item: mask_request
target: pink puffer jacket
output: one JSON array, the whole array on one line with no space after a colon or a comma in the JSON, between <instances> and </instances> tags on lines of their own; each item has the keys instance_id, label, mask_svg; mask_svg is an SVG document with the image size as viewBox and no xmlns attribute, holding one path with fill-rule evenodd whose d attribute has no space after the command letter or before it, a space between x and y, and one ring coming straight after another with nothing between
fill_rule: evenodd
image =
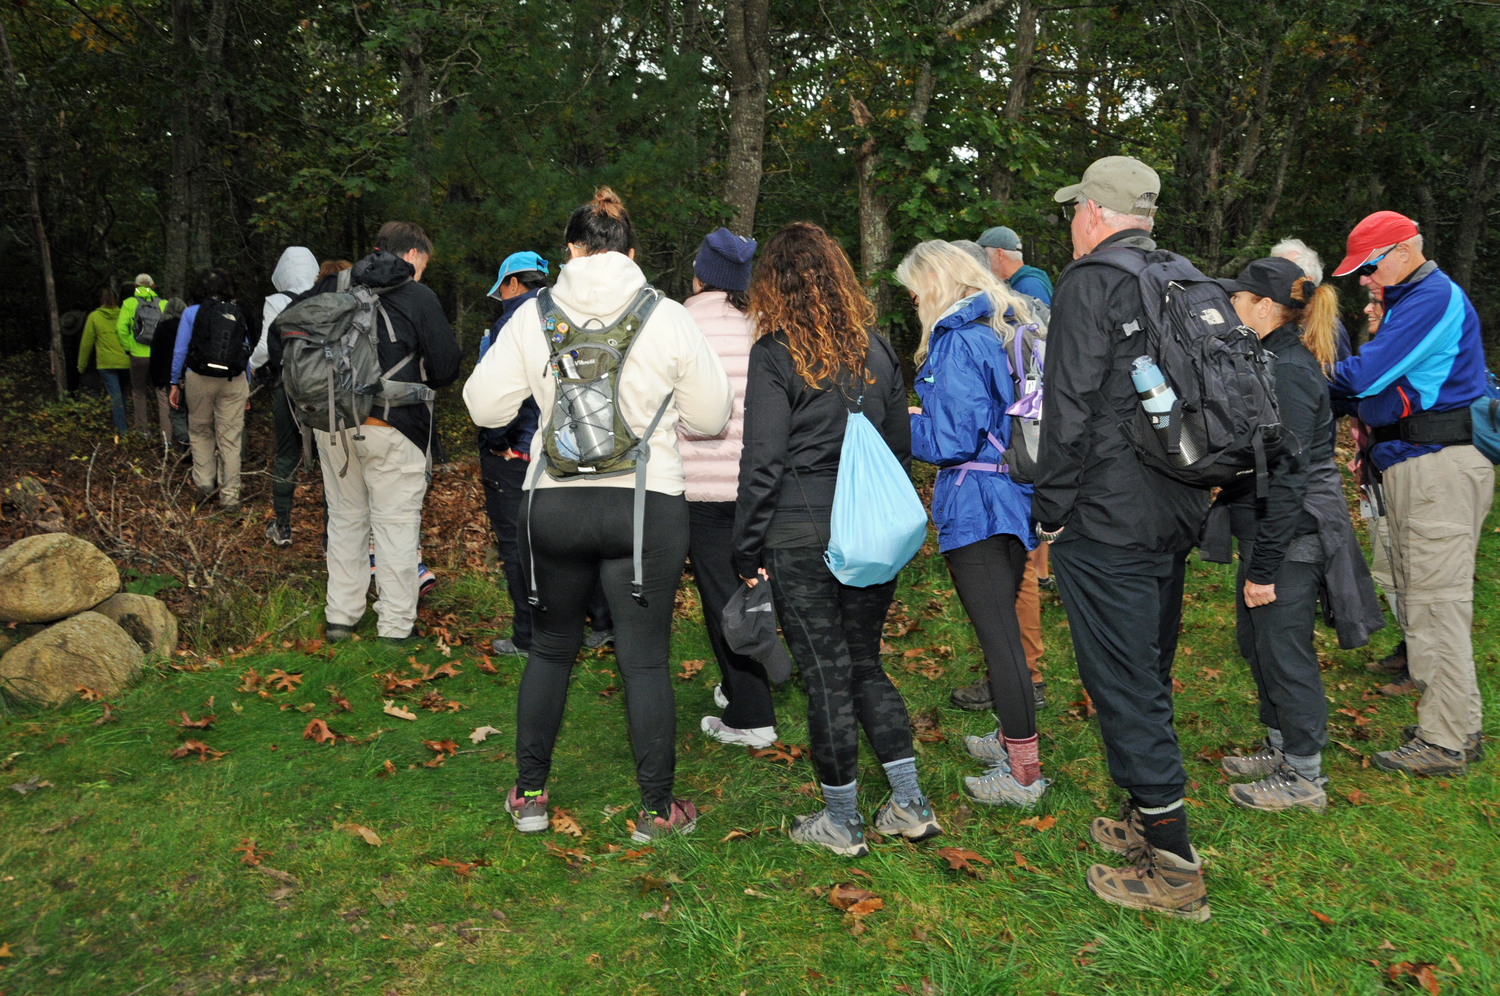
<instances>
[{"instance_id":1,"label":"pink puffer jacket","mask_svg":"<svg viewBox=\"0 0 1500 996\"><path fill-rule=\"evenodd\" d=\"M732 413L726 428L716 437L704 437L691 434L678 426L679 447L686 476L686 496L689 501L734 502L737 497L739 466L743 437L744 407L749 354L753 339L753 324L748 317L729 304L725 292L714 290L695 295L684 301L685 308L698 325L723 364L734 393Z\"/></svg>"}]
</instances>

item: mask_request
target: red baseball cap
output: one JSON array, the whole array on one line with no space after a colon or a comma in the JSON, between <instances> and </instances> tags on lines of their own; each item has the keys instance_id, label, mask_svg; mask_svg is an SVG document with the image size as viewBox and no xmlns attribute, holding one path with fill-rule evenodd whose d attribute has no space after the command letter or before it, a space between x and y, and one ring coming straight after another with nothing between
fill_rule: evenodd
<instances>
[{"instance_id":1,"label":"red baseball cap","mask_svg":"<svg viewBox=\"0 0 1500 996\"><path fill-rule=\"evenodd\" d=\"M1418 227L1415 221L1397 212L1391 211L1379 211L1368 216L1358 223L1348 236L1346 256L1334 271L1333 276L1346 275L1365 263L1374 252L1412 238L1418 234Z\"/></svg>"}]
</instances>

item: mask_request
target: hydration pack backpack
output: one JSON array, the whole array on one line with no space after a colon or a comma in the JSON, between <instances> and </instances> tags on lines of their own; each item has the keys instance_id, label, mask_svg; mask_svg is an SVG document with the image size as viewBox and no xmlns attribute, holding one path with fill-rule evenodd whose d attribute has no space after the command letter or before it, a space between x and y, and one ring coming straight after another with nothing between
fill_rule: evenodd
<instances>
[{"instance_id":1,"label":"hydration pack backpack","mask_svg":"<svg viewBox=\"0 0 1500 996\"><path fill-rule=\"evenodd\" d=\"M349 456L348 433L352 428L358 441L359 427L380 407L382 421L388 421L390 408L423 404L429 411L429 441L426 454L431 473L431 416L436 392L426 385L424 363L412 352L388 369L382 369L378 351L379 324L391 343L399 342L379 296L390 289L351 284L351 269L340 271L335 290L310 296L288 306L271 324L282 343L282 384L292 413L303 430L315 429L338 435L347 459L338 476L347 475Z\"/></svg>"},{"instance_id":2,"label":"hydration pack backpack","mask_svg":"<svg viewBox=\"0 0 1500 996\"><path fill-rule=\"evenodd\" d=\"M1017 400L1006 409L1006 414L1011 417L1011 430L1008 447L1004 452L1003 463L1009 476L1018 483L1034 483L1041 431L1045 345L1045 325L1035 322L1017 327L1011 346L1007 351L1007 360Z\"/></svg>"},{"instance_id":3,"label":"hydration pack backpack","mask_svg":"<svg viewBox=\"0 0 1500 996\"><path fill-rule=\"evenodd\" d=\"M137 298L137 306L132 325L132 334L138 345L148 347L152 344L156 329L162 318L161 299L157 297Z\"/></svg>"},{"instance_id":4,"label":"hydration pack backpack","mask_svg":"<svg viewBox=\"0 0 1500 996\"><path fill-rule=\"evenodd\" d=\"M226 379L244 373L250 352L246 341L247 325L239 306L231 300L212 298L199 305L192 327L192 336L186 359L187 367L198 374Z\"/></svg>"},{"instance_id":5,"label":"hydration pack backpack","mask_svg":"<svg viewBox=\"0 0 1500 996\"><path fill-rule=\"evenodd\" d=\"M547 287L540 290L535 301L551 355L548 367L554 379L555 395L550 414L541 431L534 437L533 456L554 480L596 479L634 473L633 544L634 574L631 596L644 608L642 559L646 470L650 454L649 441L673 396L669 391L641 436L636 437L619 410L619 384L622 368L645 322L664 295L648 285L641 290L621 317L608 326L583 327L560 310ZM539 607L533 553L530 603ZM528 497L528 531L530 520L530 502L535 496L535 486Z\"/></svg>"},{"instance_id":6,"label":"hydration pack backpack","mask_svg":"<svg viewBox=\"0 0 1500 996\"><path fill-rule=\"evenodd\" d=\"M1185 258L1160 249L1141 254L1128 249L1110 249L1083 257L1076 265L1107 265L1126 271L1138 279L1144 314L1124 325L1126 337L1139 336L1139 355L1152 357L1176 396L1164 441L1143 407L1136 404L1132 420L1121 424L1125 436L1147 466L1172 479L1202 489L1240 484L1254 476L1257 498L1268 495L1268 465L1284 444L1274 388L1274 356L1263 349L1256 333L1240 324L1225 290Z\"/></svg>"}]
</instances>

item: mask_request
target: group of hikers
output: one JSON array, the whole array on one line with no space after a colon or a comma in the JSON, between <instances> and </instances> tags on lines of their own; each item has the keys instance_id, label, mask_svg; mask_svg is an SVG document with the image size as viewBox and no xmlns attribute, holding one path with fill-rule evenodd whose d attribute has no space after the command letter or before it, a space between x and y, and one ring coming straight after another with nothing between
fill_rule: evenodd
<instances>
[{"instance_id":1,"label":"group of hikers","mask_svg":"<svg viewBox=\"0 0 1500 996\"><path fill-rule=\"evenodd\" d=\"M955 706L994 711L995 730L964 742L979 768L965 783L975 802L1032 809L1048 791L1038 740L1039 584L1056 585L1112 777L1125 794L1118 818L1094 819L1091 840L1129 863L1092 865L1085 881L1101 900L1202 922L1210 907L1184 804L1187 777L1173 722L1173 672L1189 553L1228 563L1237 540L1236 633L1258 690L1262 743L1222 762L1234 804L1261 812L1325 809L1328 711L1313 634L1321 611L1344 647L1363 646L1384 621L1373 580L1380 582L1404 640L1374 665L1420 692L1416 723L1371 762L1385 772L1456 777L1482 757L1482 716L1470 636L1475 551L1495 480L1474 404L1493 394L1473 305L1424 252L1417 224L1392 210L1373 213L1353 228L1334 276L1356 275L1368 294L1369 337L1353 352L1317 253L1291 238L1232 278L1212 280L1151 238L1161 183L1145 163L1119 156L1098 160L1054 197L1068 215L1075 258L1055 282L1025 262L1017 232L997 226L971 242L922 241L895 268L921 323L912 386L892 345L875 331L873 304L839 244L815 223L790 223L763 244L720 227L701 240L690 297L678 304L648 285L627 207L606 187L569 216L560 270L529 250L505 258L491 293L502 306L462 395L479 435L480 471L515 617L493 650L525 658L516 711L516 779L503 804L521 833L548 829L548 776L579 648L613 641L641 797L632 837L641 842L694 830L699 810L674 790L676 715L668 662L675 590L689 561L722 678L701 731L722 743L766 748L778 739L772 684L787 677L777 626L807 693L809 747L824 807L792 822L792 839L855 858L871 847L856 788L861 730L890 787L871 824L878 834L920 842L943 832L920 780L907 706L881 664L881 637L905 554L873 583L848 584L833 547L850 494L846 465L862 418L904 470L914 459L938 468L930 507L940 550L986 661L984 680L953 692ZM398 642L415 636L422 503L430 477L432 391L458 379L460 352L436 296L420 282L434 247L417 225L389 222L364 260L318 266L307 249L286 250L255 348L219 372L193 366L197 324L234 296L222 277L179 317L169 387L186 387L190 426L224 420L216 446L239 445L245 390L231 386L247 365L276 382L277 486L294 479L300 425L313 427L327 501L327 639L346 640L364 614L373 564L377 635ZM1354 532L1334 456L1337 416L1349 416L1375 560L1374 580ZM362 406L335 395L334 344L369 340L375 379ZM199 487L214 487L213 439L192 454ZM291 542L289 486L269 532L273 542ZM227 454L220 496L236 501ZM863 510L879 533L884 508Z\"/></svg>"}]
</instances>

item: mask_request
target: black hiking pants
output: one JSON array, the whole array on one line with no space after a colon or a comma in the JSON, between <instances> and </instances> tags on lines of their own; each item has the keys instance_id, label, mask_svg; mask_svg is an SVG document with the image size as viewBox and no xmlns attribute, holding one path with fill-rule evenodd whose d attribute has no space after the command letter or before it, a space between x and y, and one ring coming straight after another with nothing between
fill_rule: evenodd
<instances>
[{"instance_id":1,"label":"black hiking pants","mask_svg":"<svg viewBox=\"0 0 1500 996\"><path fill-rule=\"evenodd\" d=\"M775 726L775 714L769 681L764 667L755 659L732 651L724 640L722 618L723 609L742 583L732 563L732 539L735 511L735 502L688 502L690 525L690 555L695 583L700 594L709 639L722 674L722 691L730 702L720 718L728 726L739 730Z\"/></svg>"},{"instance_id":2,"label":"black hiking pants","mask_svg":"<svg viewBox=\"0 0 1500 996\"><path fill-rule=\"evenodd\" d=\"M1240 652L1248 663L1258 691L1260 720L1269 728L1282 731L1284 753L1304 757L1320 754L1327 742L1328 705L1313 640L1318 595L1323 571L1321 563L1301 563L1285 559L1275 577L1276 601L1251 609L1244 602L1245 565L1251 553L1242 546L1236 581L1236 633Z\"/></svg>"}]
</instances>

